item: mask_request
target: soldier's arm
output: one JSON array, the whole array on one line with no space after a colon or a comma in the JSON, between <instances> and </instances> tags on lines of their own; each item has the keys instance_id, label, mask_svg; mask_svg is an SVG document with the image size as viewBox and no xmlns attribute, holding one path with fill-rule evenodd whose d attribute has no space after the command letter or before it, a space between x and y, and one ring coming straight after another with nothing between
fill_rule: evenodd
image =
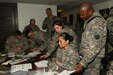
<instances>
[{"instance_id":1,"label":"soldier's arm","mask_svg":"<svg viewBox=\"0 0 113 75\"><path fill-rule=\"evenodd\" d=\"M36 24L36 30L39 31L40 31L40 29Z\"/></svg>"},{"instance_id":2,"label":"soldier's arm","mask_svg":"<svg viewBox=\"0 0 113 75\"><path fill-rule=\"evenodd\" d=\"M44 51L47 47L48 43L44 42L40 47L38 47L39 52L40 51Z\"/></svg>"},{"instance_id":3,"label":"soldier's arm","mask_svg":"<svg viewBox=\"0 0 113 75\"><path fill-rule=\"evenodd\" d=\"M46 54L47 56L51 56L51 54L55 51L56 51L58 44L56 41L51 41L50 45L48 45L48 50Z\"/></svg>"},{"instance_id":4,"label":"soldier's arm","mask_svg":"<svg viewBox=\"0 0 113 75\"><path fill-rule=\"evenodd\" d=\"M42 25L42 29L45 29L43 30L47 29L47 23L46 25L47 20L46 22L47 18L45 18Z\"/></svg>"},{"instance_id":5,"label":"soldier's arm","mask_svg":"<svg viewBox=\"0 0 113 75\"><path fill-rule=\"evenodd\" d=\"M109 37L108 38L110 43L112 44L113 38L113 17L109 17L107 20L107 22L108 34Z\"/></svg>"},{"instance_id":6,"label":"soldier's arm","mask_svg":"<svg viewBox=\"0 0 113 75\"><path fill-rule=\"evenodd\" d=\"M13 47L12 49L12 41L10 40L14 39L10 37L6 40L5 47L5 51L8 52L15 50L14 49Z\"/></svg>"},{"instance_id":7,"label":"soldier's arm","mask_svg":"<svg viewBox=\"0 0 113 75\"><path fill-rule=\"evenodd\" d=\"M52 39L47 46L47 50L48 50L46 54L47 56L51 56L52 53L57 50L58 44L58 35L59 34L55 33L52 38Z\"/></svg>"},{"instance_id":8,"label":"soldier's arm","mask_svg":"<svg viewBox=\"0 0 113 75\"><path fill-rule=\"evenodd\" d=\"M24 37L23 40L22 44L23 44L22 52L23 51L24 51L28 49L28 39Z\"/></svg>"},{"instance_id":9,"label":"soldier's arm","mask_svg":"<svg viewBox=\"0 0 113 75\"><path fill-rule=\"evenodd\" d=\"M71 34L73 37L73 41L69 44L75 49L73 50L78 51L77 39L77 35L73 32Z\"/></svg>"}]
</instances>

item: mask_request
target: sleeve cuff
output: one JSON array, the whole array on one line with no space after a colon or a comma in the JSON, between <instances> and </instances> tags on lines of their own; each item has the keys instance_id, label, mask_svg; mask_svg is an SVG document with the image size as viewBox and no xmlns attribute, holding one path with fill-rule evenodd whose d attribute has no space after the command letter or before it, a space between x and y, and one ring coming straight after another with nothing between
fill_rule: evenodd
<instances>
[{"instance_id":1,"label":"sleeve cuff","mask_svg":"<svg viewBox=\"0 0 113 75\"><path fill-rule=\"evenodd\" d=\"M85 65L85 62L84 64L81 60L79 63L80 64L85 68L87 65Z\"/></svg>"}]
</instances>

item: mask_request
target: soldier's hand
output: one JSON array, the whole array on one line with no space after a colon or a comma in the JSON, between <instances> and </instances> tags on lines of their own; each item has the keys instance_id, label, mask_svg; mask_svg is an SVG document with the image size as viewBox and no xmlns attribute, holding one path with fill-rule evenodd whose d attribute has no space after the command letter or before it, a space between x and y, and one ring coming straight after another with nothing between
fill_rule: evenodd
<instances>
[{"instance_id":1,"label":"soldier's hand","mask_svg":"<svg viewBox=\"0 0 113 75\"><path fill-rule=\"evenodd\" d=\"M81 73L82 72L84 68L81 64L77 64L75 71L75 73Z\"/></svg>"},{"instance_id":2,"label":"soldier's hand","mask_svg":"<svg viewBox=\"0 0 113 75\"><path fill-rule=\"evenodd\" d=\"M48 57L47 55L43 55L39 58L44 58L44 59Z\"/></svg>"},{"instance_id":3,"label":"soldier's hand","mask_svg":"<svg viewBox=\"0 0 113 75\"><path fill-rule=\"evenodd\" d=\"M39 50L36 48L37 47L31 49L31 51L34 51L32 52Z\"/></svg>"},{"instance_id":4,"label":"soldier's hand","mask_svg":"<svg viewBox=\"0 0 113 75\"><path fill-rule=\"evenodd\" d=\"M52 58L52 61L56 62L58 60L56 58Z\"/></svg>"},{"instance_id":5,"label":"soldier's hand","mask_svg":"<svg viewBox=\"0 0 113 75\"><path fill-rule=\"evenodd\" d=\"M22 52L21 51L21 47L16 47L15 51L16 49L16 53Z\"/></svg>"}]
</instances>

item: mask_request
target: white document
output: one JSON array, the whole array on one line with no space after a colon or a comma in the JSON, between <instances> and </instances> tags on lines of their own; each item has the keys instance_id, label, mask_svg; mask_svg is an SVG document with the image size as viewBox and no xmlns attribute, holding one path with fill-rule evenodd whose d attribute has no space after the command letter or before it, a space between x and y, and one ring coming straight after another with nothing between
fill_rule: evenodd
<instances>
[{"instance_id":1,"label":"white document","mask_svg":"<svg viewBox=\"0 0 113 75\"><path fill-rule=\"evenodd\" d=\"M46 60L41 60L43 61L35 62L35 65L38 67L47 67L47 65L48 61Z\"/></svg>"},{"instance_id":2,"label":"white document","mask_svg":"<svg viewBox=\"0 0 113 75\"><path fill-rule=\"evenodd\" d=\"M15 57L15 52L9 52L8 55L8 57Z\"/></svg>"},{"instance_id":3,"label":"white document","mask_svg":"<svg viewBox=\"0 0 113 75\"><path fill-rule=\"evenodd\" d=\"M22 70L24 71L28 71L28 69L32 69L32 67L31 63L26 63L28 64L22 64Z\"/></svg>"},{"instance_id":4,"label":"white document","mask_svg":"<svg viewBox=\"0 0 113 75\"><path fill-rule=\"evenodd\" d=\"M69 75L74 72L75 72L75 70L71 71L63 70L65 71L63 71L60 73L56 75Z\"/></svg>"},{"instance_id":5,"label":"white document","mask_svg":"<svg viewBox=\"0 0 113 75\"><path fill-rule=\"evenodd\" d=\"M14 59L13 61L13 59L8 62L12 65L17 64L23 62L28 60L26 59L16 59L18 60Z\"/></svg>"},{"instance_id":6,"label":"white document","mask_svg":"<svg viewBox=\"0 0 113 75\"><path fill-rule=\"evenodd\" d=\"M21 70L22 70L22 65L15 65L11 66L11 73Z\"/></svg>"},{"instance_id":7,"label":"white document","mask_svg":"<svg viewBox=\"0 0 113 75\"><path fill-rule=\"evenodd\" d=\"M38 70L37 70L35 74L33 75L57 75L59 73L57 72L51 72L53 71L46 72Z\"/></svg>"},{"instance_id":8,"label":"white document","mask_svg":"<svg viewBox=\"0 0 113 75\"><path fill-rule=\"evenodd\" d=\"M32 65L29 63L27 64L23 64L15 65L11 66L11 73L13 73L17 71L21 71L19 70L24 71L28 71L28 69L32 69Z\"/></svg>"}]
</instances>

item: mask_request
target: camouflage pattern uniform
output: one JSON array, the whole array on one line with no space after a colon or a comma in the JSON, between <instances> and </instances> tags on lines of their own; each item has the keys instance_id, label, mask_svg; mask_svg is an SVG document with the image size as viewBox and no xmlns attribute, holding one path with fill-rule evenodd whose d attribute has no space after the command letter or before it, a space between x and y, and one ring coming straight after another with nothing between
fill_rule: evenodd
<instances>
[{"instance_id":1,"label":"camouflage pattern uniform","mask_svg":"<svg viewBox=\"0 0 113 75\"><path fill-rule=\"evenodd\" d=\"M65 49L58 48L56 55L56 58L55 59L63 64L62 65L62 66L59 67L58 70L57 69L57 64L56 66L55 62L50 62L49 65L51 69L52 67L52 71L53 70L57 70L58 72L60 72L64 70L74 70L76 66L79 61L79 55L77 51L75 53L75 50L71 47L73 46L69 46L68 50L63 50Z\"/></svg>"},{"instance_id":2,"label":"camouflage pattern uniform","mask_svg":"<svg viewBox=\"0 0 113 75\"><path fill-rule=\"evenodd\" d=\"M87 21L85 21L84 27L84 31L82 35L81 43L80 48L80 54L82 57L81 61L79 62L85 69L83 73L83 75L99 75L100 68L101 64L101 59L104 57L105 53L105 47L107 32L106 26L107 24L106 22L101 15L95 12ZM96 16L100 16L101 17L96 17ZM93 18L94 17L96 18Z\"/></svg>"},{"instance_id":3,"label":"camouflage pattern uniform","mask_svg":"<svg viewBox=\"0 0 113 75\"><path fill-rule=\"evenodd\" d=\"M21 47L22 51L23 51L27 50L28 46L28 40L24 37L23 36L22 40L19 40L15 37L17 36L11 36L6 40L5 49L7 52L15 52L15 48L20 47Z\"/></svg>"},{"instance_id":4,"label":"camouflage pattern uniform","mask_svg":"<svg viewBox=\"0 0 113 75\"><path fill-rule=\"evenodd\" d=\"M27 25L27 27L26 25L23 31L23 32L27 30L28 29L32 29L34 31L39 31L40 30L38 26L36 25L31 26L33 25Z\"/></svg>"},{"instance_id":5,"label":"camouflage pattern uniform","mask_svg":"<svg viewBox=\"0 0 113 75\"><path fill-rule=\"evenodd\" d=\"M47 39L49 42L52 37L53 25L54 21L59 20L61 19L56 16L52 15L51 17L46 17L44 21L43 22L42 27L45 31L46 28L46 39L47 37L46 41Z\"/></svg>"},{"instance_id":6,"label":"camouflage pattern uniform","mask_svg":"<svg viewBox=\"0 0 113 75\"><path fill-rule=\"evenodd\" d=\"M56 33L56 31L53 37L52 38L52 42L51 40L50 44L48 48L48 52L46 53L49 57L52 53L53 52L54 52L58 46L58 39L59 33ZM63 30L62 29L62 33L65 32L72 36L73 36L74 39L73 40L70 44L70 46L72 46L76 52L77 50L78 52L77 43L77 39L76 41L77 37L73 30L70 28L66 26L65 26Z\"/></svg>"},{"instance_id":7,"label":"camouflage pattern uniform","mask_svg":"<svg viewBox=\"0 0 113 75\"><path fill-rule=\"evenodd\" d=\"M110 15L107 19L107 25L110 35L108 35L108 37L109 41L113 42L113 10L112 8L110 11L111 12ZM107 75L113 75L113 61L110 61L109 64L110 64L109 68L109 72L108 70ZM108 48L107 46L108 50L108 54L109 53L113 50L113 47L111 43L107 42ZM111 10L112 10L112 11L111 11Z\"/></svg>"},{"instance_id":8,"label":"camouflage pattern uniform","mask_svg":"<svg viewBox=\"0 0 113 75\"><path fill-rule=\"evenodd\" d=\"M35 32L35 37L33 39L29 39L29 48L32 49L32 48L41 46L44 42L45 40L45 32L41 31L35 31L34 34Z\"/></svg>"}]
</instances>

